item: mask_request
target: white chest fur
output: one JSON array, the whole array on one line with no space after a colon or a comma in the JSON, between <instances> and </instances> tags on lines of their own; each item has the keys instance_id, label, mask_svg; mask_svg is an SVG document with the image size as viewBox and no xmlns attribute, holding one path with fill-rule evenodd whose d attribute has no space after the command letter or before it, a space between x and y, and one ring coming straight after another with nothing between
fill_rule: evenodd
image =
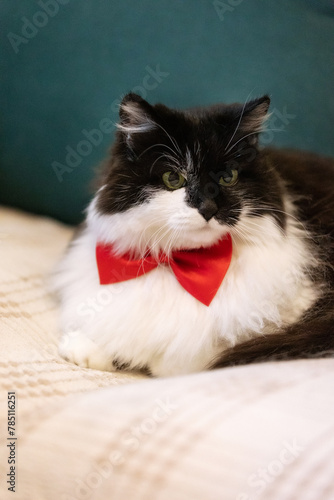
<instances>
[{"instance_id":1,"label":"white chest fur","mask_svg":"<svg viewBox=\"0 0 334 500\"><path fill-rule=\"evenodd\" d=\"M95 256L96 235L88 228L75 243L61 263L55 281L55 287L60 290L62 299L62 327L64 334L60 347L61 354L71 361L94 368L112 370L112 362L116 359L121 363L129 363L131 368L147 365L155 375L165 375L193 372L204 368L225 348L256 335L269 334L277 328L298 320L302 313L311 306L318 296L305 270L315 265L299 229L289 220L286 235L281 233L270 217L242 220L248 231L256 224L256 237L246 239L238 237L244 229L240 226L231 232L233 243L233 258L227 274L217 294L209 307L197 301L180 286L169 267L161 266L139 278L110 285L99 285Z\"/></svg>"}]
</instances>

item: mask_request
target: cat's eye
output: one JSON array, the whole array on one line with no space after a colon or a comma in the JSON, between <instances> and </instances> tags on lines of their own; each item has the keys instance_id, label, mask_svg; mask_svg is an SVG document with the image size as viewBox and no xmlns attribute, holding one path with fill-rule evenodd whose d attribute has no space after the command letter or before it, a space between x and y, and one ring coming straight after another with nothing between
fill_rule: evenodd
<instances>
[{"instance_id":1,"label":"cat's eye","mask_svg":"<svg viewBox=\"0 0 334 500\"><path fill-rule=\"evenodd\" d=\"M181 174L174 171L168 171L163 174L162 179L165 185L170 189L174 190L179 189L184 186L186 180Z\"/></svg>"},{"instance_id":2,"label":"cat's eye","mask_svg":"<svg viewBox=\"0 0 334 500\"><path fill-rule=\"evenodd\" d=\"M225 186L232 186L236 184L238 180L238 171L235 169L231 169L230 172L226 172L226 174L221 177L220 176L219 183L220 185Z\"/></svg>"}]
</instances>

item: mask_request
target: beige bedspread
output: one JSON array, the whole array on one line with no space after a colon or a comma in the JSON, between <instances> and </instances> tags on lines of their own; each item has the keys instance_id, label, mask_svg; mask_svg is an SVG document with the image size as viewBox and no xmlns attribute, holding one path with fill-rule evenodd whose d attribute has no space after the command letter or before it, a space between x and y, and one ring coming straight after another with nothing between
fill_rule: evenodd
<instances>
[{"instance_id":1,"label":"beige bedspread","mask_svg":"<svg viewBox=\"0 0 334 500\"><path fill-rule=\"evenodd\" d=\"M46 277L71 237L72 230L51 220L2 208L0 215L0 498L20 500L246 500L334 500L334 359L259 364L165 379L152 379L133 373L111 374L77 367L62 360L57 353L57 303L47 292ZM8 435L8 392L15 393L15 416L14 435ZM15 492L8 490L10 477L11 473ZM16 464L7 463L14 458Z\"/></svg>"}]
</instances>

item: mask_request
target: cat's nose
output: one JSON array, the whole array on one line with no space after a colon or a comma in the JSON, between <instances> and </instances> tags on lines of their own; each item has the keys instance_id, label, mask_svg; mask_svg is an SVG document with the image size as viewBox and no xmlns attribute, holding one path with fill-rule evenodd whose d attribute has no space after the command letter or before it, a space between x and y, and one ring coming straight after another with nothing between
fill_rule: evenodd
<instances>
[{"instance_id":1,"label":"cat's nose","mask_svg":"<svg viewBox=\"0 0 334 500\"><path fill-rule=\"evenodd\" d=\"M199 213L203 216L206 221L208 221L217 213L218 209L217 204L212 200L208 199L206 200L201 202L198 208Z\"/></svg>"}]
</instances>

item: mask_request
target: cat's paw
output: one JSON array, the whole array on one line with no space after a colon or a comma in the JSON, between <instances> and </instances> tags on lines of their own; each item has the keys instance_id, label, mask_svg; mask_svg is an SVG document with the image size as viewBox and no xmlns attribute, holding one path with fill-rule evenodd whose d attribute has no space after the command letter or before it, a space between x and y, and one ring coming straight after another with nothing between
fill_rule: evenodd
<instances>
[{"instance_id":1,"label":"cat's paw","mask_svg":"<svg viewBox=\"0 0 334 500\"><path fill-rule=\"evenodd\" d=\"M112 358L108 357L102 349L101 347L78 331L73 331L69 334L63 335L60 342L58 350L59 354L67 361L71 362L81 367L95 369L105 371L115 371L115 367L113 365Z\"/></svg>"}]
</instances>

